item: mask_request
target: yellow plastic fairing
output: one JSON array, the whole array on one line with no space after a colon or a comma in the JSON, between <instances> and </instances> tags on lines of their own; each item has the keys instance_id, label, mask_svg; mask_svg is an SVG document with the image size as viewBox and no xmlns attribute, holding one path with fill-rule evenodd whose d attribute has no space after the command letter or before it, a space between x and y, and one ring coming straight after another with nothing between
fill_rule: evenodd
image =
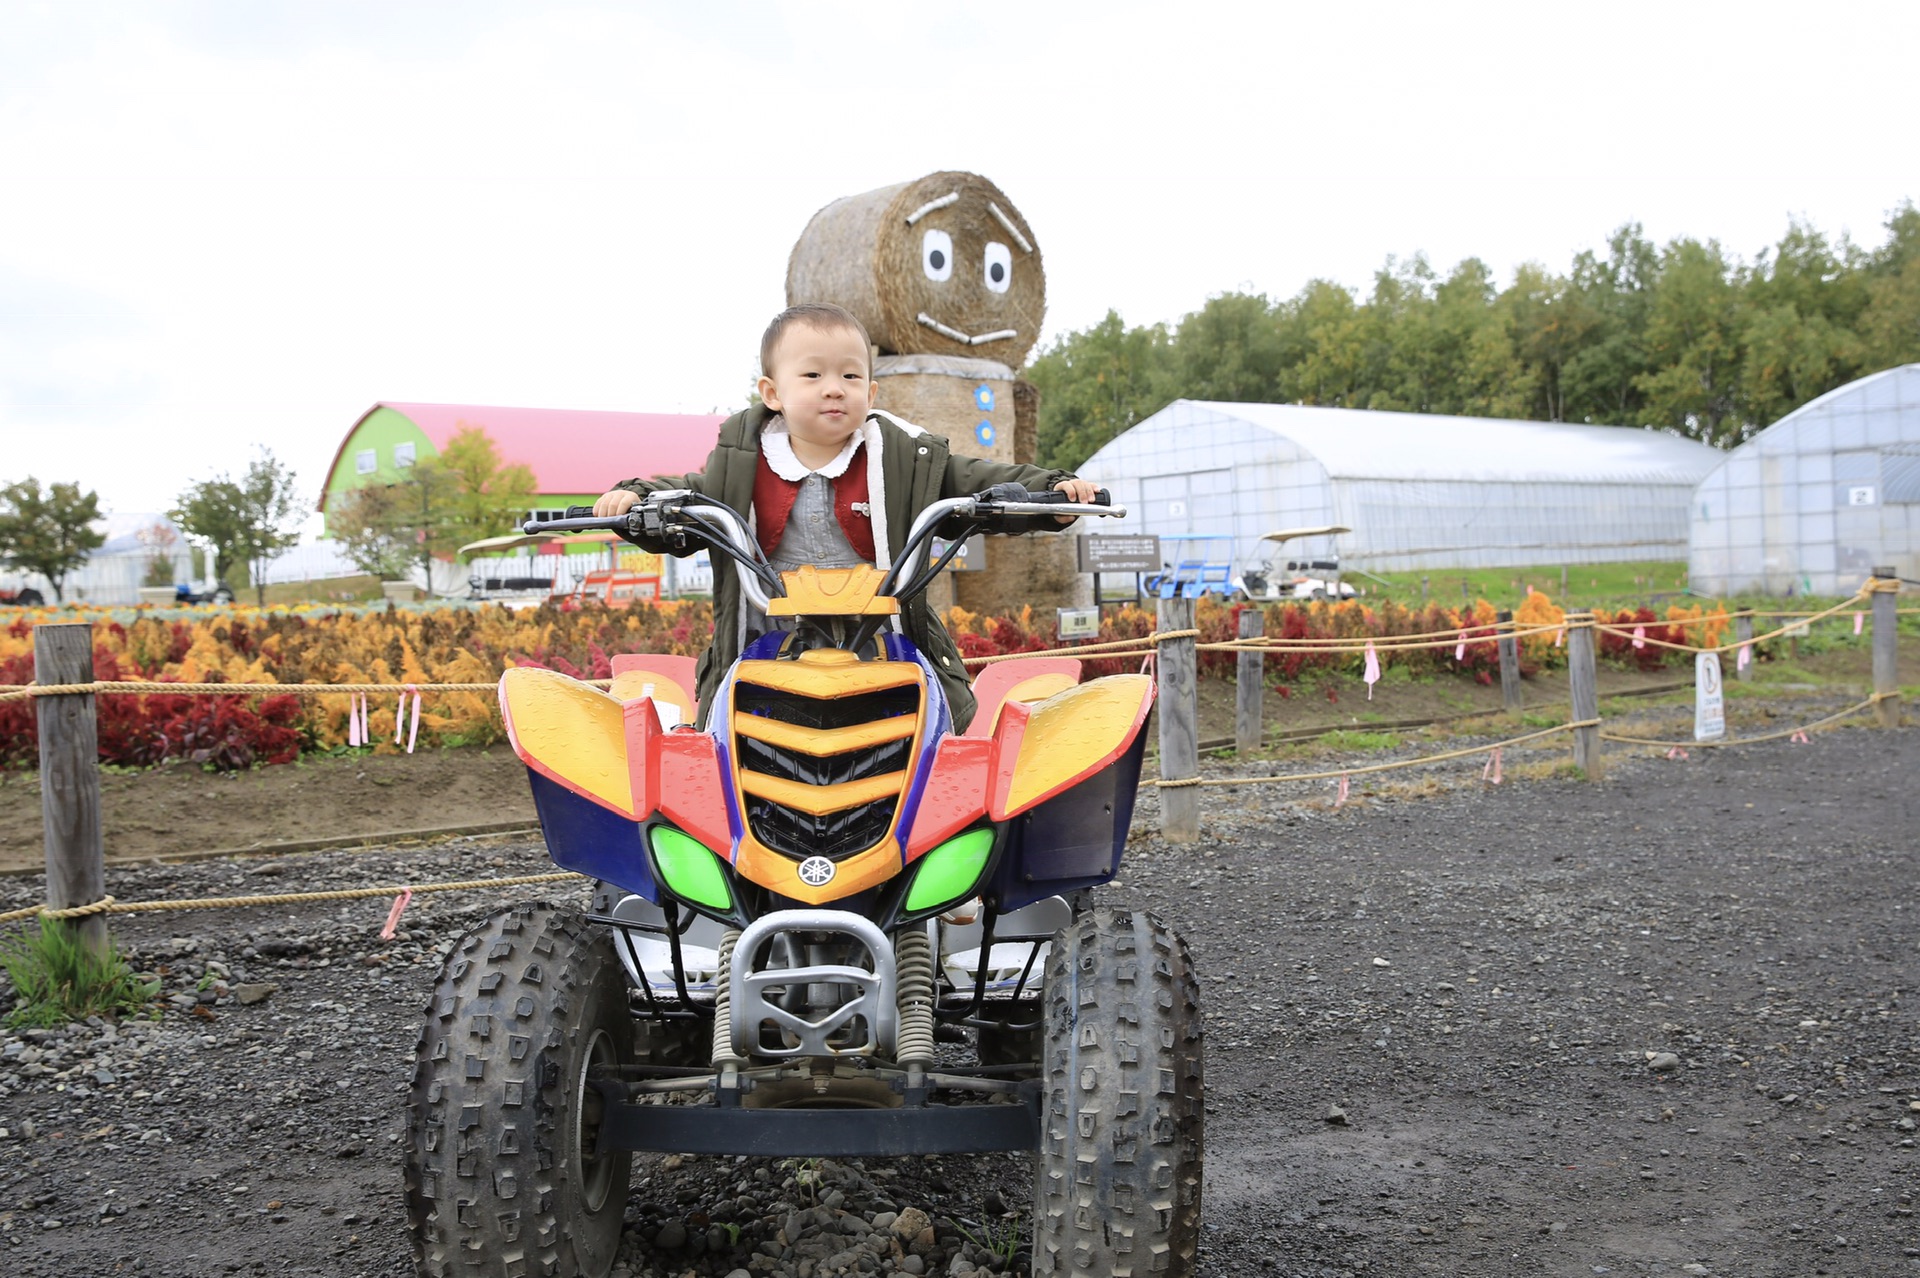
<instances>
[{"instance_id":1,"label":"yellow plastic fairing","mask_svg":"<svg viewBox=\"0 0 1920 1278\"><path fill-rule=\"evenodd\" d=\"M991 817L1000 821L1028 809L1090 776L1117 760L1139 733L1154 696L1153 679L1144 675L1120 675L1101 678L1069 688L1031 706L1009 701L994 731L995 754Z\"/></svg>"},{"instance_id":2,"label":"yellow plastic fairing","mask_svg":"<svg viewBox=\"0 0 1920 1278\"><path fill-rule=\"evenodd\" d=\"M500 701L513 749L529 766L572 791L637 820L643 815L635 811L622 702L611 695L552 670L518 667L505 671L500 684Z\"/></svg>"},{"instance_id":3,"label":"yellow plastic fairing","mask_svg":"<svg viewBox=\"0 0 1920 1278\"><path fill-rule=\"evenodd\" d=\"M899 601L889 596L879 596L878 589L885 579L885 573L869 564L843 568L821 569L808 565L781 575L787 596L771 600L767 610L769 616L886 616L899 613Z\"/></svg>"}]
</instances>

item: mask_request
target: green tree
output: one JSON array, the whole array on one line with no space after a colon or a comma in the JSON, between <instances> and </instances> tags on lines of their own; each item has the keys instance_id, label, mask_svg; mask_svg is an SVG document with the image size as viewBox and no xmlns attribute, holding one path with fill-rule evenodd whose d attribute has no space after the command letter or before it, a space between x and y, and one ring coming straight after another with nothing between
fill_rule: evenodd
<instances>
[{"instance_id":1,"label":"green tree","mask_svg":"<svg viewBox=\"0 0 1920 1278\"><path fill-rule=\"evenodd\" d=\"M533 502L537 487L536 477L527 463L504 463L494 442L482 427L462 423L439 454L422 460L414 469L409 485L417 495L427 537L419 543L421 562L426 567L432 554L450 555L465 543L516 529Z\"/></svg>"},{"instance_id":2,"label":"green tree","mask_svg":"<svg viewBox=\"0 0 1920 1278\"><path fill-rule=\"evenodd\" d=\"M375 484L338 494L330 501L327 516L327 535L338 543L341 553L360 570L381 579L401 578L418 555L422 526L417 500L410 484Z\"/></svg>"},{"instance_id":3,"label":"green tree","mask_svg":"<svg viewBox=\"0 0 1920 1278\"><path fill-rule=\"evenodd\" d=\"M266 448L238 481L224 474L194 484L180 494L171 517L184 530L213 544L220 578L231 587L230 574L237 565L246 564L259 604L265 603L265 568L276 556L298 542L298 526L305 513L296 499L294 472L278 463Z\"/></svg>"},{"instance_id":4,"label":"green tree","mask_svg":"<svg viewBox=\"0 0 1920 1278\"><path fill-rule=\"evenodd\" d=\"M1171 384L1177 386L1179 397L1228 402L1271 402L1279 392L1288 356L1272 306L1264 295L1227 293L1215 296L1181 321L1171 345Z\"/></svg>"},{"instance_id":5,"label":"green tree","mask_svg":"<svg viewBox=\"0 0 1920 1278\"><path fill-rule=\"evenodd\" d=\"M1169 335L1163 325L1128 329L1117 312L1110 311L1102 321L1085 331L1065 334L1030 364L1025 373L1041 394L1036 446L1038 465L1072 469L1115 437L1170 401Z\"/></svg>"},{"instance_id":6,"label":"green tree","mask_svg":"<svg viewBox=\"0 0 1920 1278\"><path fill-rule=\"evenodd\" d=\"M0 490L0 563L15 569L44 575L53 588L56 602L64 602L63 589L67 574L85 562L92 551L103 543L104 536L89 525L100 516L97 493L82 493L77 482L51 484L44 492L36 478L30 477Z\"/></svg>"},{"instance_id":7,"label":"green tree","mask_svg":"<svg viewBox=\"0 0 1920 1278\"><path fill-rule=\"evenodd\" d=\"M1742 359L1739 286L1718 242L1678 239L1662 250L1659 274L1650 301L1644 340L1652 363L1651 369L1635 378L1635 386L1644 396L1647 422L1726 448L1745 440L1753 426L1739 415L1737 390Z\"/></svg>"},{"instance_id":8,"label":"green tree","mask_svg":"<svg viewBox=\"0 0 1920 1278\"><path fill-rule=\"evenodd\" d=\"M1888 243L1867 257L1861 266L1867 299L1858 321L1862 372L1872 372L1920 360L1920 211L1908 200L1888 218Z\"/></svg>"}]
</instances>

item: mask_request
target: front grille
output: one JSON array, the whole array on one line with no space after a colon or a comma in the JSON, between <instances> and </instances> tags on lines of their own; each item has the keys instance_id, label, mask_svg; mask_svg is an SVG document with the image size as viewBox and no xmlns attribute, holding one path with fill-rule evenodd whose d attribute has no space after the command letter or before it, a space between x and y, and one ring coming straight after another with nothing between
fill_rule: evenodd
<instances>
[{"instance_id":1,"label":"front grille","mask_svg":"<svg viewBox=\"0 0 1920 1278\"><path fill-rule=\"evenodd\" d=\"M798 860L819 854L837 862L865 851L881 840L890 828L898 801L898 796L815 817L750 795L746 800L746 815L750 828L764 846Z\"/></svg>"},{"instance_id":2,"label":"front grille","mask_svg":"<svg viewBox=\"0 0 1920 1278\"><path fill-rule=\"evenodd\" d=\"M893 719L919 716L923 692L917 685L827 697L814 697L784 690L739 683L733 694L736 755L743 779L756 774L776 781L826 789L898 775L903 785L913 760L913 736L827 753L812 753L813 740L794 746L754 738L751 719L763 718L822 734ZM744 813L752 834L767 848L799 861L816 855L839 861L869 850L887 836L900 801L900 788L882 798L871 798L871 787L863 787L865 793L845 806L814 814L760 795L742 794Z\"/></svg>"},{"instance_id":3,"label":"front grille","mask_svg":"<svg viewBox=\"0 0 1920 1278\"><path fill-rule=\"evenodd\" d=\"M826 699L817 699L790 692L737 684L734 693L734 712L771 718L798 726L816 729L828 729L858 725L882 719L916 714L920 707L920 690L916 687L893 688Z\"/></svg>"}]
</instances>

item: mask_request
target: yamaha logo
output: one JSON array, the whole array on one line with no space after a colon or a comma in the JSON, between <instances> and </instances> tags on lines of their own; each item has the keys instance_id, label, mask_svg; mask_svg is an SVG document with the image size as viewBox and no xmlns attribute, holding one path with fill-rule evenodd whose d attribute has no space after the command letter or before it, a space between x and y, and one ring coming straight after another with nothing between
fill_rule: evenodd
<instances>
[{"instance_id":1,"label":"yamaha logo","mask_svg":"<svg viewBox=\"0 0 1920 1278\"><path fill-rule=\"evenodd\" d=\"M801 862L798 868L798 876L802 882L811 887L822 887L835 877L836 867L832 861L823 856L812 856Z\"/></svg>"}]
</instances>

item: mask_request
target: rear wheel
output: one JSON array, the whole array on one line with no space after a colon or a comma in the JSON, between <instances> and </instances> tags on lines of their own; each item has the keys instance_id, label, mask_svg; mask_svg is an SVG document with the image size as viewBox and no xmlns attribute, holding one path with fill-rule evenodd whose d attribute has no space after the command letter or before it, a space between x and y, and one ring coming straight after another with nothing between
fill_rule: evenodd
<instances>
[{"instance_id":1,"label":"rear wheel","mask_svg":"<svg viewBox=\"0 0 1920 1278\"><path fill-rule=\"evenodd\" d=\"M1046 971L1046 1033L1041 1147L1036 1153L1033 1274L1092 1278L1149 1274L1185 1278L1195 1272L1200 1213L1204 1115L1202 1036L1197 983L1186 944L1156 917L1143 911L1103 908L1088 912L1056 936Z\"/></svg>"},{"instance_id":2,"label":"rear wheel","mask_svg":"<svg viewBox=\"0 0 1920 1278\"><path fill-rule=\"evenodd\" d=\"M632 1154L596 1152L603 1101L591 1080L635 1061L635 1035L624 974L606 932L588 926L577 913L547 905L521 905L493 914L457 942L437 980L418 1048L410 1099L406 1179L409 1217L418 1272L425 1278L505 1278L509 1275L598 1276L608 1273L619 1248Z\"/></svg>"}]
</instances>

